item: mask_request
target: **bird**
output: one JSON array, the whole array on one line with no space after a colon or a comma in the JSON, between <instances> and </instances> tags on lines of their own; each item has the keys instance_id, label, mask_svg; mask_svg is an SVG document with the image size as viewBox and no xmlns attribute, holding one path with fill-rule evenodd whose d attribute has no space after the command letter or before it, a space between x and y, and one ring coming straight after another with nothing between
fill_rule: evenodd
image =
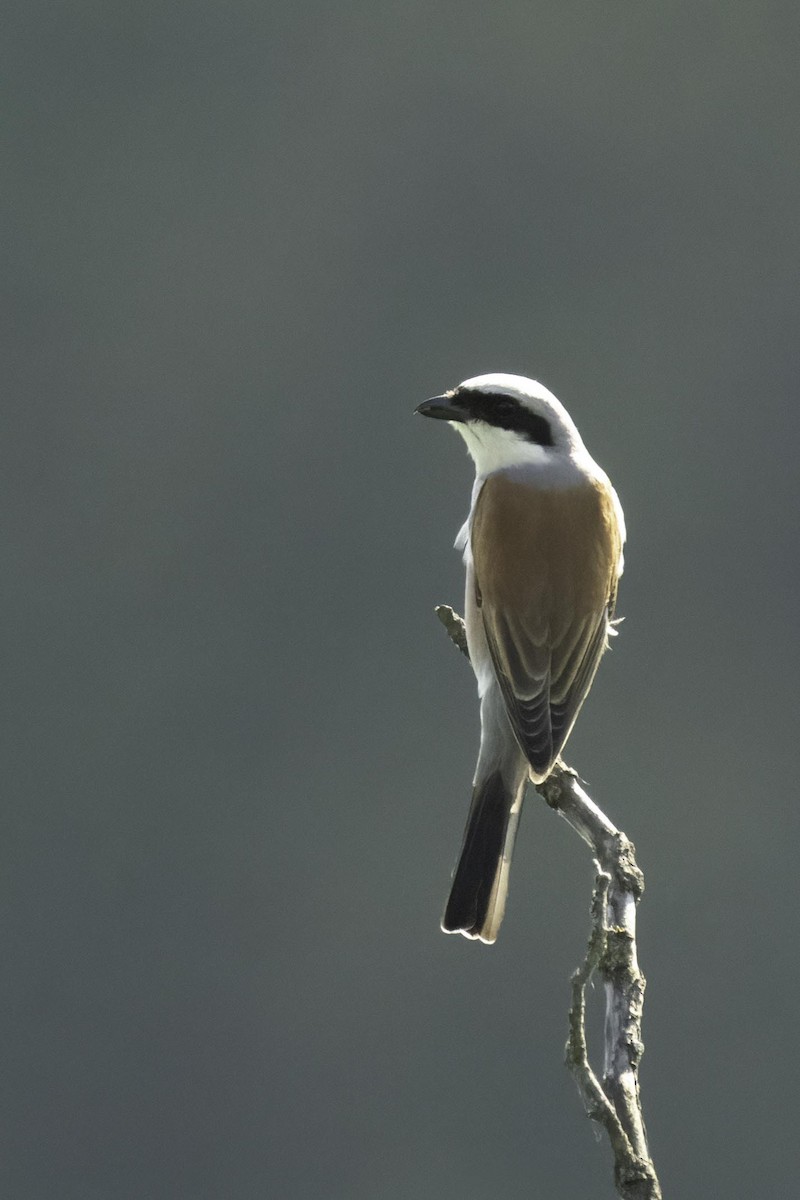
<instances>
[{"instance_id":1,"label":"bird","mask_svg":"<svg viewBox=\"0 0 800 1200\"><path fill-rule=\"evenodd\" d=\"M567 410L546 387L532 379L503 372L472 377L449 391L420 403L414 412L449 423L462 437L476 469L469 514L456 539L466 567L465 620L467 645L480 699L481 740L464 838L441 925L443 931L494 944L505 912L510 866L526 783L542 784L557 764L617 623L614 616L626 534L623 509L608 476L592 458Z\"/></svg>"}]
</instances>

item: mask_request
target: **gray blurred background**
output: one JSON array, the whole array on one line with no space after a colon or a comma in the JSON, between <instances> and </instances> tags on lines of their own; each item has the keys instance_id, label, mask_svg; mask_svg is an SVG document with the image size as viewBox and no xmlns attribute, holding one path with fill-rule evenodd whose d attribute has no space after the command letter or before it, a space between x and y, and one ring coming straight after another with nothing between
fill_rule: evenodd
<instances>
[{"instance_id":1,"label":"gray blurred background","mask_svg":"<svg viewBox=\"0 0 800 1200\"><path fill-rule=\"evenodd\" d=\"M450 430L411 418L416 403L476 373L500 369L539 377L564 401L623 498L630 547L619 607L626 619L568 749L596 798L635 841L649 887L640 912L640 953L648 981L642 1078L652 1147L667 1197L792 1197L800 1167L797 1130L797 527L800 18L793 3L294 3L76 2L8 8L3 32L6 357L1 446L5 782L2 827L2 1193L12 1200L468 1200L613 1196L609 1149L594 1137L562 1062L569 975L584 950L592 873L585 847L534 795L526 807L504 929L493 950L440 934L437 927L465 819L479 726L472 675L432 616L436 602L461 603L462 567L451 543L467 509L472 467Z\"/></svg>"}]
</instances>

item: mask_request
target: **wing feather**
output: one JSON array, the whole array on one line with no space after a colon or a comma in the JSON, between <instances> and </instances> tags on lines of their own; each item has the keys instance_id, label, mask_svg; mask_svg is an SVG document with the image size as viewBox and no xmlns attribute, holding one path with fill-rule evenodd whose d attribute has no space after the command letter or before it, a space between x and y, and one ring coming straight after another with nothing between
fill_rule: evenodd
<instances>
[{"instance_id":1,"label":"wing feather","mask_svg":"<svg viewBox=\"0 0 800 1200\"><path fill-rule=\"evenodd\" d=\"M497 474L488 478L479 495L472 528L472 545L478 600L494 670L514 732L537 779L547 776L565 743L589 689L607 642L608 622L616 591L616 572L621 550L621 537L607 492L592 482L571 489L547 490Z\"/></svg>"}]
</instances>

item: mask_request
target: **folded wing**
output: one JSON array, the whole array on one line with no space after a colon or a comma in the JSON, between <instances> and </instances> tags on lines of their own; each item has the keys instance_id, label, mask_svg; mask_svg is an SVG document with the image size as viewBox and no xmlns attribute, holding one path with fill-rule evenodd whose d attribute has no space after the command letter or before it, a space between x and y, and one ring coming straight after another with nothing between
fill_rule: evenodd
<instances>
[{"instance_id":1,"label":"folded wing","mask_svg":"<svg viewBox=\"0 0 800 1200\"><path fill-rule=\"evenodd\" d=\"M472 549L479 606L496 676L515 735L529 762L536 781L546 777L566 742L607 644L608 624L613 609L622 543L610 486L591 479L572 487L546 488L499 472L486 479L477 502L472 527Z\"/></svg>"}]
</instances>

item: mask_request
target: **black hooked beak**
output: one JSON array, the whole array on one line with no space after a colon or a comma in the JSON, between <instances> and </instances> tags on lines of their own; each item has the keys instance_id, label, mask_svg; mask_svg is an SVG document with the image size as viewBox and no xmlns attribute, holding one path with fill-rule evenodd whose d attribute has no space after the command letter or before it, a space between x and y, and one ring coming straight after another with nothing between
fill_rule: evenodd
<instances>
[{"instance_id":1,"label":"black hooked beak","mask_svg":"<svg viewBox=\"0 0 800 1200\"><path fill-rule=\"evenodd\" d=\"M459 405L453 393L449 393L444 395L431 398L416 406L415 413L429 417L448 421L465 422L469 419L466 410Z\"/></svg>"}]
</instances>

